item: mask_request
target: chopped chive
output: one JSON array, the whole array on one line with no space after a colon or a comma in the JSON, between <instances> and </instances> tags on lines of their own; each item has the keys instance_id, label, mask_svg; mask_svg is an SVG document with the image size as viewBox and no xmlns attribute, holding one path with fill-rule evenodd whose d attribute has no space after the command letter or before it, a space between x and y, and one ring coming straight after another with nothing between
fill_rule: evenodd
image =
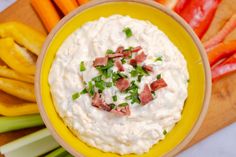
<instances>
[{"instance_id":1,"label":"chopped chive","mask_svg":"<svg viewBox=\"0 0 236 157\"><path fill-rule=\"evenodd\" d=\"M122 103L117 106L119 107L123 107L128 106L128 103Z\"/></svg>"},{"instance_id":2,"label":"chopped chive","mask_svg":"<svg viewBox=\"0 0 236 157\"><path fill-rule=\"evenodd\" d=\"M137 81L140 82L141 82L141 80L143 76L144 75L138 75L138 77Z\"/></svg>"},{"instance_id":3,"label":"chopped chive","mask_svg":"<svg viewBox=\"0 0 236 157\"><path fill-rule=\"evenodd\" d=\"M133 70L130 72L131 76L132 77L136 77L138 75L138 71L137 70Z\"/></svg>"},{"instance_id":4,"label":"chopped chive","mask_svg":"<svg viewBox=\"0 0 236 157\"><path fill-rule=\"evenodd\" d=\"M112 88L112 82L106 82L106 87L110 88L111 86Z\"/></svg>"},{"instance_id":5,"label":"chopped chive","mask_svg":"<svg viewBox=\"0 0 236 157\"><path fill-rule=\"evenodd\" d=\"M117 106L113 103L112 103L108 105L112 108L110 109L115 109L116 107Z\"/></svg>"},{"instance_id":6,"label":"chopped chive","mask_svg":"<svg viewBox=\"0 0 236 157\"><path fill-rule=\"evenodd\" d=\"M94 87L94 86L91 81L88 83L88 90L87 88L88 93L92 96L95 94Z\"/></svg>"},{"instance_id":7,"label":"chopped chive","mask_svg":"<svg viewBox=\"0 0 236 157\"><path fill-rule=\"evenodd\" d=\"M80 93L80 94L84 94L88 93L87 89L85 87Z\"/></svg>"},{"instance_id":8,"label":"chopped chive","mask_svg":"<svg viewBox=\"0 0 236 157\"><path fill-rule=\"evenodd\" d=\"M159 74L156 76L157 80L161 79L161 74Z\"/></svg>"},{"instance_id":9,"label":"chopped chive","mask_svg":"<svg viewBox=\"0 0 236 157\"><path fill-rule=\"evenodd\" d=\"M80 97L80 93L77 92L72 95L72 100L74 101L78 98Z\"/></svg>"},{"instance_id":10,"label":"chopped chive","mask_svg":"<svg viewBox=\"0 0 236 157\"><path fill-rule=\"evenodd\" d=\"M80 70L81 72L86 70L84 63L84 61L81 61L80 66Z\"/></svg>"},{"instance_id":11,"label":"chopped chive","mask_svg":"<svg viewBox=\"0 0 236 157\"><path fill-rule=\"evenodd\" d=\"M166 135L167 133L166 129L165 131L164 129L163 134Z\"/></svg>"},{"instance_id":12,"label":"chopped chive","mask_svg":"<svg viewBox=\"0 0 236 157\"><path fill-rule=\"evenodd\" d=\"M190 81L190 79L188 79L187 82L188 84Z\"/></svg>"},{"instance_id":13,"label":"chopped chive","mask_svg":"<svg viewBox=\"0 0 236 157\"><path fill-rule=\"evenodd\" d=\"M122 64L125 64L126 62L125 58L122 58L121 60Z\"/></svg>"},{"instance_id":14,"label":"chopped chive","mask_svg":"<svg viewBox=\"0 0 236 157\"><path fill-rule=\"evenodd\" d=\"M155 91L150 92L155 96L156 95Z\"/></svg>"},{"instance_id":15,"label":"chopped chive","mask_svg":"<svg viewBox=\"0 0 236 157\"><path fill-rule=\"evenodd\" d=\"M102 79L102 75L100 75L95 77L92 79L92 80L96 82L103 80Z\"/></svg>"},{"instance_id":16,"label":"chopped chive","mask_svg":"<svg viewBox=\"0 0 236 157\"><path fill-rule=\"evenodd\" d=\"M127 38L131 37L133 35L132 30L128 27L127 27L123 29L123 31L126 35Z\"/></svg>"},{"instance_id":17,"label":"chopped chive","mask_svg":"<svg viewBox=\"0 0 236 157\"><path fill-rule=\"evenodd\" d=\"M117 96L115 94L112 98L115 103L117 100Z\"/></svg>"},{"instance_id":18,"label":"chopped chive","mask_svg":"<svg viewBox=\"0 0 236 157\"><path fill-rule=\"evenodd\" d=\"M161 56L157 58L156 57L155 62L160 61L162 61L162 56Z\"/></svg>"},{"instance_id":19,"label":"chopped chive","mask_svg":"<svg viewBox=\"0 0 236 157\"><path fill-rule=\"evenodd\" d=\"M98 82L95 82L95 86L100 90L103 91L105 88L105 82L102 80Z\"/></svg>"},{"instance_id":20,"label":"chopped chive","mask_svg":"<svg viewBox=\"0 0 236 157\"><path fill-rule=\"evenodd\" d=\"M106 51L106 54L114 54L115 52L113 50L109 49Z\"/></svg>"}]
</instances>

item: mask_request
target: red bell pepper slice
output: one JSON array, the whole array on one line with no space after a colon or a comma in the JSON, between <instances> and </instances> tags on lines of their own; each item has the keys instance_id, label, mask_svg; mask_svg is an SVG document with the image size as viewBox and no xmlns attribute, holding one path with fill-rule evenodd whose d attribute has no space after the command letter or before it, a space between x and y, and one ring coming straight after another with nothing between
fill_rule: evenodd
<instances>
[{"instance_id":1,"label":"red bell pepper slice","mask_svg":"<svg viewBox=\"0 0 236 157\"><path fill-rule=\"evenodd\" d=\"M236 40L232 40L234 41L230 41L218 44L218 45L211 49L208 53L208 59L211 66L212 66L219 61L234 54L236 51Z\"/></svg>"},{"instance_id":2,"label":"red bell pepper slice","mask_svg":"<svg viewBox=\"0 0 236 157\"><path fill-rule=\"evenodd\" d=\"M185 6L179 14L179 15L185 19L187 23L189 23L191 27L192 27L199 38L202 38L205 33L209 27L212 21L215 14L217 8L221 0L189 0L188 5L185 5Z\"/></svg>"},{"instance_id":3,"label":"red bell pepper slice","mask_svg":"<svg viewBox=\"0 0 236 157\"><path fill-rule=\"evenodd\" d=\"M232 63L221 64L217 66L212 69L212 78L213 82L219 79L224 76L236 71L236 62Z\"/></svg>"},{"instance_id":4,"label":"red bell pepper slice","mask_svg":"<svg viewBox=\"0 0 236 157\"><path fill-rule=\"evenodd\" d=\"M177 13L180 14L181 12L185 7L188 3L189 2L191 1L187 0L178 0L173 10Z\"/></svg>"}]
</instances>

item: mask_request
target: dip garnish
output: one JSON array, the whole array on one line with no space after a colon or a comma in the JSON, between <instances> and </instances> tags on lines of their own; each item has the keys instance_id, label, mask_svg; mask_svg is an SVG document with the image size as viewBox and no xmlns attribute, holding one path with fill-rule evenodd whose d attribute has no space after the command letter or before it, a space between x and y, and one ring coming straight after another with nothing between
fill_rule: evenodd
<instances>
[{"instance_id":1,"label":"dip garnish","mask_svg":"<svg viewBox=\"0 0 236 157\"><path fill-rule=\"evenodd\" d=\"M155 62L160 61L162 61L162 56L161 56L157 58L156 57Z\"/></svg>"},{"instance_id":2,"label":"dip garnish","mask_svg":"<svg viewBox=\"0 0 236 157\"><path fill-rule=\"evenodd\" d=\"M84 61L81 61L80 66L80 70L81 72L86 70L84 63Z\"/></svg>"},{"instance_id":3,"label":"dip garnish","mask_svg":"<svg viewBox=\"0 0 236 157\"><path fill-rule=\"evenodd\" d=\"M133 35L132 30L128 27L127 27L123 29L123 31L126 35L127 38L131 37Z\"/></svg>"},{"instance_id":4,"label":"dip garnish","mask_svg":"<svg viewBox=\"0 0 236 157\"><path fill-rule=\"evenodd\" d=\"M130 115L129 102L132 104L136 104L134 103L145 105L154 99L155 93L156 90L167 86L166 82L161 78L161 74L157 74L155 82L154 80L151 84L145 84L143 88L139 92L139 84L144 76L148 76L152 73L154 73L154 70L151 64L150 65L142 63L146 60L147 56L143 51L141 46L134 47L130 47L126 49L122 46L119 46L115 51L108 49L105 57L100 57L96 58L93 62L93 66L98 70L99 74L86 83L84 89L80 93L76 93L72 95L72 99L75 100L82 94L88 93L92 98L92 105L100 109L120 115ZM125 94L125 98L128 102L118 103L119 95L112 95L112 103L108 104L105 101L103 94L104 90L109 88L117 88L120 94ZM86 69L83 60L80 65L80 71L84 71ZM129 28L125 28L124 32L129 32ZM155 60L161 60L161 56ZM127 65L130 69L126 70Z\"/></svg>"},{"instance_id":5,"label":"dip garnish","mask_svg":"<svg viewBox=\"0 0 236 157\"><path fill-rule=\"evenodd\" d=\"M166 135L167 133L167 131L165 129L163 132L163 135Z\"/></svg>"},{"instance_id":6,"label":"dip garnish","mask_svg":"<svg viewBox=\"0 0 236 157\"><path fill-rule=\"evenodd\" d=\"M72 95L72 100L74 101L78 98L80 97L80 93L77 92Z\"/></svg>"}]
</instances>

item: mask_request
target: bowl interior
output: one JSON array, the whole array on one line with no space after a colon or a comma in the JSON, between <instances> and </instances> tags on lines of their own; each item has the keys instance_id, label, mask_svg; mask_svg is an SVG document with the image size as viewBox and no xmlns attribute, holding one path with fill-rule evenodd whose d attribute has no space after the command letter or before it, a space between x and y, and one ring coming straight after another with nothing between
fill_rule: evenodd
<instances>
[{"instance_id":1,"label":"bowl interior","mask_svg":"<svg viewBox=\"0 0 236 157\"><path fill-rule=\"evenodd\" d=\"M115 157L120 155L109 153L105 153L97 149L90 147L81 141L71 133L57 113L54 107L52 98L50 92L48 81L48 75L57 50L66 38L73 32L86 22L98 19L100 17L106 17L115 14L129 15L131 17L143 20L148 20L155 25L166 34L170 39L181 51L187 61L190 78L188 90L188 97L184 107L181 119L170 133L168 133L165 139L152 147L149 152L138 156L147 157L162 156L174 148L183 141L183 140L192 130L197 121L198 121L204 107L204 101L206 90L206 72L204 67L209 66L204 63L200 53L199 48L193 38L188 32L185 27L172 17L168 12L164 11L162 7L149 5L143 3L133 2L121 2L117 1L115 2L102 3L98 5L92 5L84 6L71 14L59 24L59 26L52 32L44 46L39 65L39 69L38 81L36 81L40 90L37 98L41 114L48 128L50 129L57 141L75 155L79 155L79 153L85 156L92 157L96 156L103 157ZM124 156L128 157L137 156L132 154Z\"/></svg>"}]
</instances>

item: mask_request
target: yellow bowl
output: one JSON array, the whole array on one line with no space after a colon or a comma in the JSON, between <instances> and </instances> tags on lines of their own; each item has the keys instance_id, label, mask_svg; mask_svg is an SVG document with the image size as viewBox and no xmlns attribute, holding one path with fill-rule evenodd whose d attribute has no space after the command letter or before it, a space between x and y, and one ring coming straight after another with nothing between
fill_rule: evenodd
<instances>
[{"instance_id":1,"label":"yellow bowl","mask_svg":"<svg viewBox=\"0 0 236 157\"><path fill-rule=\"evenodd\" d=\"M72 154L76 156L99 157L118 157L119 155L112 153L106 153L87 145L74 136L70 130L66 126L55 110L49 88L48 79L48 75L57 50L66 38L73 32L84 24L89 21L98 19L100 17L107 17L114 14L128 15L134 18L150 21L166 34L170 39L181 51L187 61L190 80L188 90L188 97L182 113L182 118L176 125L171 132L167 135L165 139L152 147L149 152L142 155L125 155L125 157L133 157L137 156L144 157L172 156L181 150L192 138L200 126L206 113L208 106L211 90L211 80L209 64L203 48L199 40L190 27L176 14L152 1L134 0L101 0L97 1L93 1L77 9L63 19L49 35L44 45L37 64L36 85L35 87L37 100L42 118L56 140L66 149Z\"/></svg>"}]
</instances>

